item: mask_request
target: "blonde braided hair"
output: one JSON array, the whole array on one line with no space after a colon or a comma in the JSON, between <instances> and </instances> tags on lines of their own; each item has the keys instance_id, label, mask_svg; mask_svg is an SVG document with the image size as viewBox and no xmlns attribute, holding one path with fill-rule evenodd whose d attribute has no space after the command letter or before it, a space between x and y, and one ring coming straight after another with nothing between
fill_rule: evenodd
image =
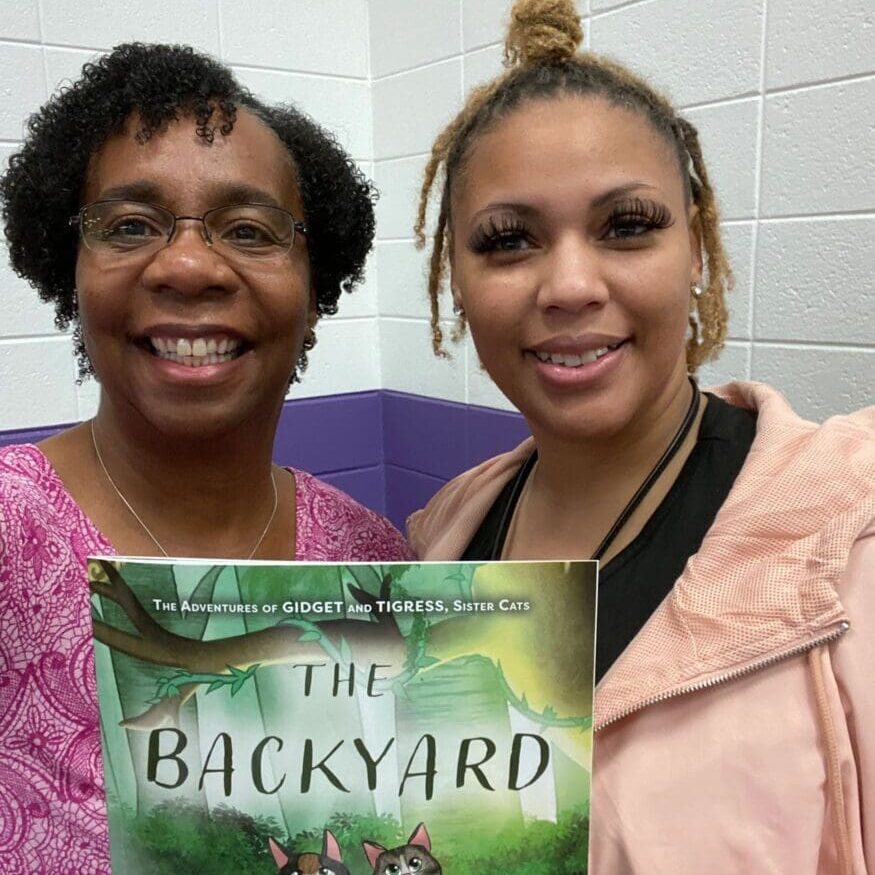
<instances>
[{"instance_id":1,"label":"blonde braided hair","mask_svg":"<svg viewBox=\"0 0 875 875\"><path fill-rule=\"evenodd\" d=\"M513 7L505 45L505 71L495 79L472 90L461 110L436 138L425 169L414 231L419 248L424 247L428 204L439 173L443 170L440 207L432 241L427 290L430 301L432 344L435 355L446 356L440 322L440 293L448 264L451 190L477 137L525 101L574 95L602 97L615 105L642 114L676 151L687 200L697 207L705 256L706 281L700 296L691 296L690 311L691 334L686 349L687 366L691 373L704 362L717 357L727 333L726 293L734 282L719 230L719 214L695 127L676 113L668 100L644 80L620 64L592 53L578 53L584 35L572 0L517 0ZM463 335L466 326L464 314L459 314L454 339Z\"/></svg>"}]
</instances>

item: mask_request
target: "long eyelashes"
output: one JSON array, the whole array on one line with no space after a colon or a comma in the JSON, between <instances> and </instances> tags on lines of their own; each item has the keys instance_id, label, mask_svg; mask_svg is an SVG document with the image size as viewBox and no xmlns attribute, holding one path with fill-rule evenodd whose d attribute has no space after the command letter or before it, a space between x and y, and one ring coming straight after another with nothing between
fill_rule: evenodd
<instances>
[{"instance_id":1,"label":"long eyelashes","mask_svg":"<svg viewBox=\"0 0 875 875\"><path fill-rule=\"evenodd\" d=\"M526 238L527 228L519 217L506 214L498 216L490 216L486 222L477 227L471 236L468 243L470 249L474 252L480 254L498 250L508 250L518 248L520 242Z\"/></svg>"},{"instance_id":2,"label":"long eyelashes","mask_svg":"<svg viewBox=\"0 0 875 875\"><path fill-rule=\"evenodd\" d=\"M674 220L669 210L662 204L655 201L638 198L630 198L614 204L607 220L606 236L611 236L609 232L614 232L613 236L639 236L649 231L663 229L671 226Z\"/></svg>"},{"instance_id":3,"label":"long eyelashes","mask_svg":"<svg viewBox=\"0 0 875 875\"><path fill-rule=\"evenodd\" d=\"M657 201L634 197L614 202L599 234L601 240L627 240L646 237L649 233L670 227L675 223L669 208ZM485 254L495 252L514 252L536 246L535 234L521 217L511 213L490 216L472 232L468 242L469 249L476 254Z\"/></svg>"}]
</instances>

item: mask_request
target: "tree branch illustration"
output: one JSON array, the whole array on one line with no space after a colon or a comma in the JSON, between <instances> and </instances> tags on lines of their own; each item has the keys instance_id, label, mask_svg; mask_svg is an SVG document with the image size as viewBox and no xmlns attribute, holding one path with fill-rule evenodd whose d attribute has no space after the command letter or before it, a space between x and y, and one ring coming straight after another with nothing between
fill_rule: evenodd
<instances>
[{"instance_id":1,"label":"tree branch illustration","mask_svg":"<svg viewBox=\"0 0 875 875\"><path fill-rule=\"evenodd\" d=\"M91 592L111 601L121 608L136 630L136 635L116 628L99 619L94 619L95 638L113 650L152 664L182 669L195 674L224 674L232 668L245 670L252 666L286 663L311 664L326 660L326 651L318 642L309 639L298 626L283 623L247 634L205 641L184 637L168 631L149 615L121 574L110 562L100 562L109 582L90 580ZM389 666L392 673L399 674L403 669L407 647L393 616L385 612L370 613L376 621L340 619L319 623L319 632L337 647L344 641L355 662L377 661ZM178 696L168 697L138 717L123 721L126 727L148 729L168 721L175 722L180 705L192 695L198 685L187 684L180 688ZM349 591L358 602L374 607L377 597L355 585L349 584ZM388 599L392 580L386 574L382 579L380 598Z\"/></svg>"}]
</instances>

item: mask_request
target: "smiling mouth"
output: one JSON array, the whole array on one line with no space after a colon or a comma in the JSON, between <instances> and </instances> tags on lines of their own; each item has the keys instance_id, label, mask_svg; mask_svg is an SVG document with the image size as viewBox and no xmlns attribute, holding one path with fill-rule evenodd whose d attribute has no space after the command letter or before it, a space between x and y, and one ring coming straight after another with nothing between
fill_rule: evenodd
<instances>
[{"instance_id":1,"label":"smiling mouth","mask_svg":"<svg viewBox=\"0 0 875 875\"><path fill-rule=\"evenodd\" d=\"M624 340L615 344L584 352L578 355L555 353L540 351L532 353L539 361L568 368L578 368L596 361L609 353L621 347L628 341Z\"/></svg>"},{"instance_id":2,"label":"smiling mouth","mask_svg":"<svg viewBox=\"0 0 875 875\"><path fill-rule=\"evenodd\" d=\"M195 368L230 362L243 354L249 348L241 340L220 335L215 337L181 338L159 337L147 337L140 345L150 353L160 358L189 367Z\"/></svg>"}]
</instances>

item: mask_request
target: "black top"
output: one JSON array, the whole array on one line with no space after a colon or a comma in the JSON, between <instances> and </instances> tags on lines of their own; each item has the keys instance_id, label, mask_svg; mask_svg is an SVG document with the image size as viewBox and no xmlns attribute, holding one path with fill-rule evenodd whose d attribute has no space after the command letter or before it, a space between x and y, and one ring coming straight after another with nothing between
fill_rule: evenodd
<instances>
[{"instance_id":1,"label":"black top","mask_svg":"<svg viewBox=\"0 0 875 875\"><path fill-rule=\"evenodd\" d=\"M695 554L729 492L753 442L756 426L756 413L729 404L708 393L709 402L703 415L696 443L672 487L634 540L600 569L598 600L598 630L596 646L596 680L602 677L664 599L683 570L688 558ZM499 559L522 485L537 459L534 453L500 493L463 554L463 560Z\"/></svg>"}]
</instances>

